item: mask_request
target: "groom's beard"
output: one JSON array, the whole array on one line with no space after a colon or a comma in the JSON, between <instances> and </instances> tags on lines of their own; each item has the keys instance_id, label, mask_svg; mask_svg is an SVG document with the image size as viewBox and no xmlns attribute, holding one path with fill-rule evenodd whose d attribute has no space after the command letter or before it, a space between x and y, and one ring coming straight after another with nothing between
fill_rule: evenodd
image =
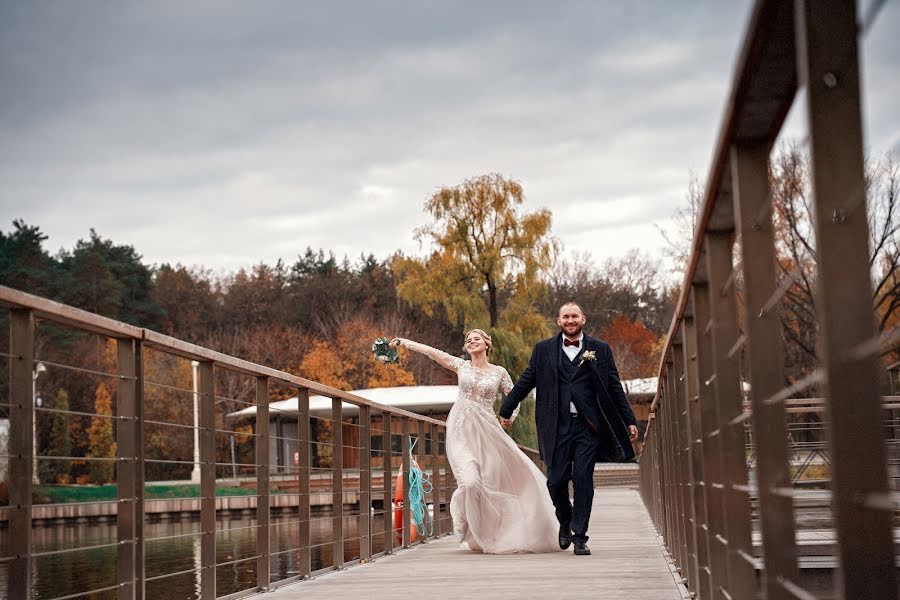
<instances>
[{"instance_id":1,"label":"groom's beard","mask_svg":"<svg viewBox=\"0 0 900 600\"><path fill-rule=\"evenodd\" d=\"M566 327L562 326L560 328L561 332L566 336L570 338L577 338L581 333L583 329L583 325L577 325L572 333L569 332Z\"/></svg>"}]
</instances>

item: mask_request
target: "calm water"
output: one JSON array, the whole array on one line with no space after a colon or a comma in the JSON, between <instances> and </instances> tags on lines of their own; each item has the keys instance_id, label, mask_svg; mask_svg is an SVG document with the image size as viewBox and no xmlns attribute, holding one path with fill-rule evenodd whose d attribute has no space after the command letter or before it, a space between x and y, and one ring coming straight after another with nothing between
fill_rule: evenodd
<instances>
[{"instance_id":1,"label":"calm water","mask_svg":"<svg viewBox=\"0 0 900 600\"><path fill-rule=\"evenodd\" d=\"M109 586L116 584L116 547L89 549L83 548L115 542L116 529L114 524L79 524L33 528L34 553L73 548L83 549L55 555L35 557L33 563L32 598L47 600ZM146 582L147 599L199 599L200 531L199 520L145 524L146 578L184 571L190 572ZM255 517L217 520L216 549L216 564L257 556ZM216 568L217 597L256 586L256 559ZM333 565L331 526L331 515L318 513L313 516L311 522L311 560L313 570ZM270 552L296 549L299 533L296 514L272 516L270 536ZM271 581L297 576L299 555L295 550L271 557ZM359 557L359 533L359 515L344 516L345 562ZM384 549L383 516L375 514L372 519L374 553ZM0 564L0 598L7 598L8 564ZM85 596L95 600L115 599L115 590ZM9 530L2 530L0 536L5 537Z\"/></svg>"}]
</instances>

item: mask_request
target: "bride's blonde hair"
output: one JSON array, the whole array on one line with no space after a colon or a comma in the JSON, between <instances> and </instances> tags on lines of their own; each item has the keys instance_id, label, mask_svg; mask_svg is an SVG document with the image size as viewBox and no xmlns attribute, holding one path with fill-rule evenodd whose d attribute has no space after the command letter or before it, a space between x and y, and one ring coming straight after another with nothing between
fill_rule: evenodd
<instances>
[{"instance_id":1,"label":"bride's blonde hair","mask_svg":"<svg viewBox=\"0 0 900 600\"><path fill-rule=\"evenodd\" d=\"M474 328L465 333L464 338L467 341L469 335L473 333L477 333L481 335L485 341L487 347L486 354L490 355L492 348L492 340L490 335L483 330L478 328ZM464 341L463 351L466 352L466 342Z\"/></svg>"}]
</instances>

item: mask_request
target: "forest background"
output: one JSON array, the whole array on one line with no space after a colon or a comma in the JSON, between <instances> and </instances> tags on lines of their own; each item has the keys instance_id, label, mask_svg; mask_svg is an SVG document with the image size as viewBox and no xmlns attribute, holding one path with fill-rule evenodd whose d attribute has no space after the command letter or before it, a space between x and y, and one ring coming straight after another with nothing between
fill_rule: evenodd
<instances>
[{"instance_id":1,"label":"forest background","mask_svg":"<svg viewBox=\"0 0 900 600\"><path fill-rule=\"evenodd\" d=\"M676 272L663 270L663 257L648 257L635 248L598 265L589 255L564 256L560 241L552 236L552 215L548 210L524 211L524 188L516 181L492 173L437 190L424 204L426 222L412 234L422 243L423 255L336 257L330 250L305 247L300 239L294 262L261 263L230 273L217 273L201 265L146 264L134 246L118 243L93 230L73 247L51 254L41 227L14 220L10 231L0 231L0 283L345 390L379 387L454 384L455 375L422 356L403 354L400 364L385 366L373 360L370 343L377 337L405 336L460 356L465 330L482 327L494 337L494 359L515 377L525 368L533 343L554 333L557 308L565 301L578 301L588 318L586 332L611 343L623 381L655 376L681 282L679 271L685 260L704 189L695 177L671 229L661 232L669 241L669 260ZM771 173L780 280L789 288L781 303L787 383L803 377L815 368L815 243L811 230L807 159L798 145L785 145L774 155ZM113 429L114 385L55 368L40 380L45 412L38 415L37 443L42 455L90 458L116 456ZM892 331L900 313L898 171L896 158L887 156L869 162L869 203L875 319L881 331ZM114 372L115 353L109 343L60 328L45 327L39 331L36 352L44 360ZM100 482L112 480L112 462L56 460L39 466L43 482ZM190 460L191 439L147 432L148 453ZM166 373L170 385L189 390L191 374L187 364L166 364L166 357L149 357L145 366L148 378ZM151 390L145 405L165 422L191 423L190 403L155 402ZM526 405L511 434L518 442L534 447L533 404ZM223 398L249 397L251 382L223 381ZM239 454L253 451L248 426L237 439ZM183 476L182 466L156 473L158 477ZM886 365L898 360L897 352L889 347L882 356ZM236 403L216 413L242 408Z\"/></svg>"}]
</instances>

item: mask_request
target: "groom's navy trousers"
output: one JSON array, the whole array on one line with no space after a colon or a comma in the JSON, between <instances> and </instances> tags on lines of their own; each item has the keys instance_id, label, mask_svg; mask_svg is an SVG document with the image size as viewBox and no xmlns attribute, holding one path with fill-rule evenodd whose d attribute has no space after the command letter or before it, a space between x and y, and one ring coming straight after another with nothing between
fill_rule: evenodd
<instances>
[{"instance_id":1,"label":"groom's navy trousers","mask_svg":"<svg viewBox=\"0 0 900 600\"><path fill-rule=\"evenodd\" d=\"M581 354L571 361L560 348L559 355L559 393L556 443L553 452L552 464L548 465L547 486L556 511L556 515L561 524L570 523L574 542L585 542L593 498L593 474L595 462L601 445L601 439L597 432L601 417L595 393L587 368L579 368ZM569 480L573 481L574 505L569 501L568 484ZM576 407L577 414L570 413L572 404Z\"/></svg>"},{"instance_id":2,"label":"groom's navy trousers","mask_svg":"<svg viewBox=\"0 0 900 600\"><path fill-rule=\"evenodd\" d=\"M600 447L601 442L591 429L583 416L570 417L567 431L559 430L554 451L552 464L547 467L547 486L556 511L556 515L561 524L570 523L574 542L586 542L588 538L587 533L594 491L593 482L594 461ZM568 482L573 481L574 506L570 503Z\"/></svg>"}]
</instances>

